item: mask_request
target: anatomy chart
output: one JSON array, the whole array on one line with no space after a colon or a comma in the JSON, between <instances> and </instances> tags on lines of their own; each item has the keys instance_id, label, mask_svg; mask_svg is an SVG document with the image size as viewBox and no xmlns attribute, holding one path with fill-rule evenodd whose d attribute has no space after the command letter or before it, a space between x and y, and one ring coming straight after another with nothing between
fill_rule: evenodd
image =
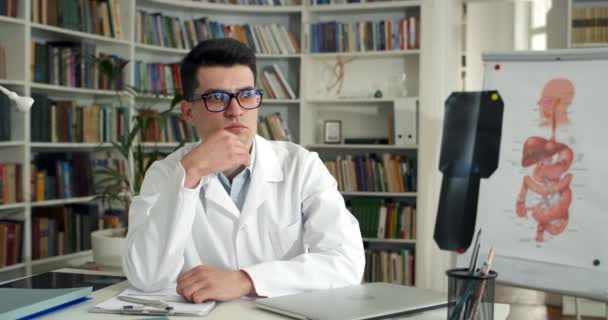
<instances>
[{"instance_id":1,"label":"anatomy chart","mask_svg":"<svg viewBox=\"0 0 608 320\"><path fill-rule=\"evenodd\" d=\"M608 270L608 165L608 103L606 81L607 62L600 68L595 61L562 61L557 68L555 63L529 62L506 62L487 66L484 89L490 90L497 89L504 102L504 114L499 166L493 176L481 182L477 224L499 254L505 256L579 267Z\"/></svg>"}]
</instances>

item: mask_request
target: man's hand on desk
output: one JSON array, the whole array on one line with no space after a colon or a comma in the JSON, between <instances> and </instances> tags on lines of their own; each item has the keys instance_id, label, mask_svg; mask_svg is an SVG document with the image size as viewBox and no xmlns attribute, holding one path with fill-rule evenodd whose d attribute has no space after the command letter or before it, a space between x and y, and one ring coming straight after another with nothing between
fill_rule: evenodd
<instances>
[{"instance_id":1,"label":"man's hand on desk","mask_svg":"<svg viewBox=\"0 0 608 320\"><path fill-rule=\"evenodd\" d=\"M227 301L237 299L243 296L250 295L256 295L253 283L247 274L243 271L227 271L200 265L180 275L177 279L177 293L181 295L190 302L197 303L202 303L209 300L218 301Z\"/></svg>"}]
</instances>

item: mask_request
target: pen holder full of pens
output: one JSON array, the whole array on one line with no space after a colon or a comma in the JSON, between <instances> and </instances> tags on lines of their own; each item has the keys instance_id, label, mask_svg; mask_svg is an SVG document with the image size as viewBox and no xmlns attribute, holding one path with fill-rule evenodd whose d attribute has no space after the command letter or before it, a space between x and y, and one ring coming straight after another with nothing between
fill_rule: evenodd
<instances>
[{"instance_id":1,"label":"pen holder full of pens","mask_svg":"<svg viewBox=\"0 0 608 320\"><path fill-rule=\"evenodd\" d=\"M487 275L481 275L481 271L472 273L466 268L452 269L446 271L448 278L448 320L493 320L494 310L494 297L495 281L498 274L494 271L490 270Z\"/></svg>"}]
</instances>

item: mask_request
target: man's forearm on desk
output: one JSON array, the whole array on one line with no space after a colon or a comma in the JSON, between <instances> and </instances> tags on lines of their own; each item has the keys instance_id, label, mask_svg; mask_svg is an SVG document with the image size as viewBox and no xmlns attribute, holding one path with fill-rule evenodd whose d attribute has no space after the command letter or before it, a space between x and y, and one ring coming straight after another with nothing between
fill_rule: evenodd
<instances>
[{"instance_id":1,"label":"man's forearm on desk","mask_svg":"<svg viewBox=\"0 0 608 320\"><path fill-rule=\"evenodd\" d=\"M161 289L175 280L183 265L183 254L190 235L190 230L194 219L195 205L198 195L197 191L189 189L183 187L183 169L174 176L174 181L161 183L152 174L146 183L163 186L155 193L147 192L135 198L130 210L131 222L127 239L127 248L126 255L123 260L123 268L129 279L139 289L147 291Z\"/></svg>"}]
</instances>

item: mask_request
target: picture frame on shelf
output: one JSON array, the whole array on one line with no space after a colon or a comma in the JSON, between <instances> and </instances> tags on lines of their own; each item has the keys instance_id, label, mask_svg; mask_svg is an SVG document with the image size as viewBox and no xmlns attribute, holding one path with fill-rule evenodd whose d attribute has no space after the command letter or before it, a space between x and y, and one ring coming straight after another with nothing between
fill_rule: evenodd
<instances>
[{"instance_id":1,"label":"picture frame on shelf","mask_svg":"<svg viewBox=\"0 0 608 320\"><path fill-rule=\"evenodd\" d=\"M329 144L340 144L342 141L342 125L341 120L325 120L324 125L324 143Z\"/></svg>"}]
</instances>

